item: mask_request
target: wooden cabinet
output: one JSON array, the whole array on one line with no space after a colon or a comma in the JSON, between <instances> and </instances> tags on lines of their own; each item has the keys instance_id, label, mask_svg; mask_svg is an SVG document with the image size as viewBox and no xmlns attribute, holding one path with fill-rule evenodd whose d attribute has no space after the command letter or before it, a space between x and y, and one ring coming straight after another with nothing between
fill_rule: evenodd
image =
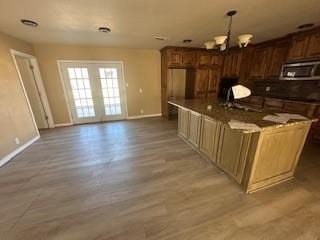
<instances>
[{"instance_id":1,"label":"wooden cabinet","mask_svg":"<svg viewBox=\"0 0 320 240\"><path fill-rule=\"evenodd\" d=\"M287 180L292 179L299 157L312 121L304 121L275 128L266 128L261 131L255 132L248 132L239 130L231 129L229 125L213 118L214 116L206 116L185 108L179 105L179 136L192 145L196 151L198 151L209 159L220 169L233 178L244 188L246 192L251 192L259 190ZM320 115L320 107L315 114ZM199 105L199 112L203 108ZM197 105L191 104L194 108Z\"/></svg>"},{"instance_id":2,"label":"wooden cabinet","mask_svg":"<svg viewBox=\"0 0 320 240\"><path fill-rule=\"evenodd\" d=\"M184 50L183 52L182 50L182 56L181 54L182 59L181 60L181 66L187 68L191 68L195 66L196 58L196 52L188 50Z\"/></svg>"},{"instance_id":3,"label":"wooden cabinet","mask_svg":"<svg viewBox=\"0 0 320 240\"><path fill-rule=\"evenodd\" d=\"M299 36L293 37L291 45L289 51L288 56L288 60L293 60L300 59L305 57L306 50L308 46L309 38L307 35L303 35Z\"/></svg>"},{"instance_id":4,"label":"wooden cabinet","mask_svg":"<svg viewBox=\"0 0 320 240\"><path fill-rule=\"evenodd\" d=\"M282 42L275 43L272 48L271 51L270 58L267 65L265 76L265 78L274 78L278 79L280 75L282 66L286 61L287 58L289 41L280 41Z\"/></svg>"},{"instance_id":5,"label":"wooden cabinet","mask_svg":"<svg viewBox=\"0 0 320 240\"><path fill-rule=\"evenodd\" d=\"M201 153L202 153L212 161L215 162L217 161L218 145L219 136L220 128L220 124L216 121L208 117L204 116L202 118L201 129L200 146L199 146Z\"/></svg>"},{"instance_id":6,"label":"wooden cabinet","mask_svg":"<svg viewBox=\"0 0 320 240\"><path fill-rule=\"evenodd\" d=\"M318 32L310 36L306 52L306 56L309 57L319 57L320 55L320 32Z\"/></svg>"},{"instance_id":7,"label":"wooden cabinet","mask_svg":"<svg viewBox=\"0 0 320 240\"><path fill-rule=\"evenodd\" d=\"M168 49L167 51L168 65L171 67L177 67L181 65L182 61L182 52L180 50L176 49Z\"/></svg>"},{"instance_id":8,"label":"wooden cabinet","mask_svg":"<svg viewBox=\"0 0 320 240\"><path fill-rule=\"evenodd\" d=\"M252 172L248 184L248 191L256 190L274 183L278 183L284 180L292 178L302 149L304 145L306 136L309 130L310 123L304 123L280 128L275 128L271 130L260 133L260 147L259 152L256 153L256 159L259 159L252 164Z\"/></svg>"},{"instance_id":9,"label":"wooden cabinet","mask_svg":"<svg viewBox=\"0 0 320 240\"><path fill-rule=\"evenodd\" d=\"M201 123L201 115L198 113L191 111L189 113L189 124L188 139L191 144L197 147L199 146L200 129Z\"/></svg>"},{"instance_id":10,"label":"wooden cabinet","mask_svg":"<svg viewBox=\"0 0 320 240\"><path fill-rule=\"evenodd\" d=\"M199 69L197 70L196 71L196 76L194 92L194 97L197 98L213 98L217 96L218 86L220 78L220 69Z\"/></svg>"},{"instance_id":11,"label":"wooden cabinet","mask_svg":"<svg viewBox=\"0 0 320 240\"><path fill-rule=\"evenodd\" d=\"M208 68L217 67L221 65L222 63L222 56L221 56L216 53L208 52L209 51L204 52L200 51L198 55L198 64L197 64L199 68Z\"/></svg>"},{"instance_id":12,"label":"wooden cabinet","mask_svg":"<svg viewBox=\"0 0 320 240\"><path fill-rule=\"evenodd\" d=\"M249 103L250 105L260 108L262 108L264 103L264 98L259 96L250 96Z\"/></svg>"},{"instance_id":13,"label":"wooden cabinet","mask_svg":"<svg viewBox=\"0 0 320 240\"><path fill-rule=\"evenodd\" d=\"M268 56L270 48L268 47L261 47L254 49L252 56L252 62L250 70L250 78L253 79L263 79L265 75L267 64Z\"/></svg>"},{"instance_id":14,"label":"wooden cabinet","mask_svg":"<svg viewBox=\"0 0 320 240\"><path fill-rule=\"evenodd\" d=\"M241 63L242 57L242 53L240 52L230 52L229 54L225 56L224 60L223 73L223 77L235 78L240 76Z\"/></svg>"},{"instance_id":15,"label":"wooden cabinet","mask_svg":"<svg viewBox=\"0 0 320 240\"><path fill-rule=\"evenodd\" d=\"M192 50L184 50L177 48L167 49L168 66L172 68L191 68L195 66L196 56L196 52Z\"/></svg>"},{"instance_id":16,"label":"wooden cabinet","mask_svg":"<svg viewBox=\"0 0 320 240\"><path fill-rule=\"evenodd\" d=\"M220 137L219 141L220 143L218 155L217 163L220 168L226 172L231 176L235 178L238 183L241 183L244 171L250 140L251 134L246 134L240 131L231 129L226 125L221 127Z\"/></svg>"},{"instance_id":17,"label":"wooden cabinet","mask_svg":"<svg viewBox=\"0 0 320 240\"><path fill-rule=\"evenodd\" d=\"M197 69L199 70L196 70L195 84L194 91L194 97L197 98L205 98L207 97L207 93L209 78L209 70L201 69Z\"/></svg>"},{"instance_id":18,"label":"wooden cabinet","mask_svg":"<svg viewBox=\"0 0 320 240\"><path fill-rule=\"evenodd\" d=\"M314 116L314 117L318 119L318 121L314 123L313 123L311 131L311 136L314 141L320 142L320 106L318 106L315 111Z\"/></svg>"},{"instance_id":19,"label":"wooden cabinet","mask_svg":"<svg viewBox=\"0 0 320 240\"><path fill-rule=\"evenodd\" d=\"M284 101L280 99L265 98L264 103L264 108L270 110L278 111L282 109L284 104Z\"/></svg>"},{"instance_id":20,"label":"wooden cabinet","mask_svg":"<svg viewBox=\"0 0 320 240\"><path fill-rule=\"evenodd\" d=\"M217 97L218 89L219 89L220 73L220 69L211 69L213 70L209 70L209 79L207 93L207 98L213 98Z\"/></svg>"},{"instance_id":21,"label":"wooden cabinet","mask_svg":"<svg viewBox=\"0 0 320 240\"><path fill-rule=\"evenodd\" d=\"M188 136L189 124L189 110L183 108L179 108L178 111L178 131L179 135L185 138L189 137Z\"/></svg>"}]
</instances>

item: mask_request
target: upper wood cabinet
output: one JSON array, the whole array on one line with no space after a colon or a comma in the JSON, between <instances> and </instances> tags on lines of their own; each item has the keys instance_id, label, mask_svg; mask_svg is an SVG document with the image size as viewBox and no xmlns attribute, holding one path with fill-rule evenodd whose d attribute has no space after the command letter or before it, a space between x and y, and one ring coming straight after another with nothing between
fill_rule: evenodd
<instances>
[{"instance_id":1,"label":"upper wood cabinet","mask_svg":"<svg viewBox=\"0 0 320 240\"><path fill-rule=\"evenodd\" d=\"M229 54L225 56L224 60L223 73L223 77L239 77L240 75L241 63L242 57L242 53L238 51L234 51L233 53L231 50Z\"/></svg>"},{"instance_id":2,"label":"upper wood cabinet","mask_svg":"<svg viewBox=\"0 0 320 240\"><path fill-rule=\"evenodd\" d=\"M182 53L181 58L182 56L181 64L182 66L187 68L189 67L191 68L195 66L196 60L196 52L191 50L192 51L188 50L186 50L182 51Z\"/></svg>"},{"instance_id":3,"label":"upper wood cabinet","mask_svg":"<svg viewBox=\"0 0 320 240\"><path fill-rule=\"evenodd\" d=\"M307 57L319 57L320 55L320 32L319 32L312 35L311 35L309 40L307 49L306 54Z\"/></svg>"},{"instance_id":4,"label":"upper wood cabinet","mask_svg":"<svg viewBox=\"0 0 320 240\"><path fill-rule=\"evenodd\" d=\"M217 54L218 53L214 53L206 51L200 51L198 54L198 64L197 64L199 68L209 68L214 67L221 66L222 62L222 56Z\"/></svg>"},{"instance_id":5,"label":"upper wood cabinet","mask_svg":"<svg viewBox=\"0 0 320 240\"><path fill-rule=\"evenodd\" d=\"M268 62L267 65L265 76L267 78L278 78L280 75L282 66L285 62L287 58L289 41L285 40L287 41L282 41L275 43L272 47L270 51L271 51L270 57Z\"/></svg>"},{"instance_id":6,"label":"upper wood cabinet","mask_svg":"<svg viewBox=\"0 0 320 240\"><path fill-rule=\"evenodd\" d=\"M288 56L288 60L293 60L300 59L305 57L306 50L308 46L309 38L309 36L305 35L300 35L302 36L297 36L293 37L291 45L289 51Z\"/></svg>"},{"instance_id":7,"label":"upper wood cabinet","mask_svg":"<svg viewBox=\"0 0 320 240\"><path fill-rule=\"evenodd\" d=\"M209 74L209 70L203 69L197 69L196 72L195 82L194 93L194 97L197 98L206 98L207 96L207 92L209 80L210 75Z\"/></svg>"},{"instance_id":8,"label":"upper wood cabinet","mask_svg":"<svg viewBox=\"0 0 320 240\"><path fill-rule=\"evenodd\" d=\"M182 52L180 50L174 49L168 49L167 51L168 65L172 67L181 65L182 61Z\"/></svg>"},{"instance_id":9,"label":"upper wood cabinet","mask_svg":"<svg viewBox=\"0 0 320 240\"><path fill-rule=\"evenodd\" d=\"M267 64L268 57L270 50L270 48L268 47L258 47L256 48L255 48L253 53L252 56L252 62L250 70L250 78L255 79L263 79L265 75Z\"/></svg>"},{"instance_id":10,"label":"upper wood cabinet","mask_svg":"<svg viewBox=\"0 0 320 240\"><path fill-rule=\"evenodd\" d=\"M207 93L207 97L210 98L215 98L217 95L219 86L220 76L220 69L211 69L213 70L209 70L209 79Z\"/></svg>"},{"instance_id":11,"label":"upper wood cabinet","mask_svg":"<svg viewBox=\"0 0 320 240\"><path fill-rule=\"evenodd\" d=\"M196 62L196 58L197 54L194 50L190 49L171 48L167 49L168 66L172 68L191 68L195 67Z\"/></svg>"},{"instance_id":12,"label":"upper wood cabinet","mask_svg":"<svg viewBox=\"0 0 320 240\"><path fill-rule=\"evenodd\" d=\"M197 98L212 98L216 97L218 89L218 86L220 78L220 69L216 68L218 69L197 69L196 72L196 76L194 92L194 97Z\"/></svg>"}]
</instances>

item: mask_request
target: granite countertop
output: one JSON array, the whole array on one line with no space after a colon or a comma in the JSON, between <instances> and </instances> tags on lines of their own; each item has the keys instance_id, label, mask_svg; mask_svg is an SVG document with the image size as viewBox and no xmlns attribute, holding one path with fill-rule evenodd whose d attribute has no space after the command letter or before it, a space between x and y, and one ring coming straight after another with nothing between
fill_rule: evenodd
<instances>
[{"instance_id":1,"label":"granite countertop","mask_svg":"<svg viewBox=\"0 0 320 240\"><path fill-rule=\"evenodd\" d=\"M275 113L269 110L261 109L260 108L261 112L250 111L246 111L232 108L232 109L222 106L221 103L214 100L188 99L171 99L167 103L177 106L183 107L193 111L212 118L224 124L228 124L229 120L234 120L249 123L255 124L262 129L260 131L282 127L285 125L293 125L301 123L312 122L317 121L316 119L300 120L290 120L285 124L262 120L266 115L275 115ZM212 109L208 111L207 106L212 104ZM252 131L244 130L241 132L256 132Z\"/></svg>"}]
</instances>

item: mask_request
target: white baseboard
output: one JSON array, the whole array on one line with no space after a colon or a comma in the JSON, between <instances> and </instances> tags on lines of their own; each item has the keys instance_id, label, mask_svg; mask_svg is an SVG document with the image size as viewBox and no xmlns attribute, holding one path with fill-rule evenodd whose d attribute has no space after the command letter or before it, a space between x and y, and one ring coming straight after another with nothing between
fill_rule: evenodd
<instances>
[{"instance_id":1,"label":"white baseboard","mask_svg":"<svg viewBox=\"0 0 320 240\"><path fill-rule=\"evenodd\" d=\"M162 114L160 113L156 114L152 114L144 115L130 116L127 117L128 120L139 119L143 118L156 117L162 116Z\"/></svg>"},{"instance_id":2,"label":"white baseboard","mask_svg":"<svg viewBox=\"0 0 320 240\"><path fill-rule=\"evenodd\" d=\"M28 147L40 138L40 136L36 136L36 137L29 141L23 145L19 147L11 153L6 156L0 160L0 167L1 167L11 160L14 157Z\"/></svg>"},{"instance_id":3,"label":"white baseboard","mask_svg":"<svg viewBox=\"0 0 320 240\"><path fill-rule=\"evenodd\" d=\"M74 124L72 123L63 123L61 124L55 124L55 127L62 127L71 126Z\"/></svg>"}]
</instances>

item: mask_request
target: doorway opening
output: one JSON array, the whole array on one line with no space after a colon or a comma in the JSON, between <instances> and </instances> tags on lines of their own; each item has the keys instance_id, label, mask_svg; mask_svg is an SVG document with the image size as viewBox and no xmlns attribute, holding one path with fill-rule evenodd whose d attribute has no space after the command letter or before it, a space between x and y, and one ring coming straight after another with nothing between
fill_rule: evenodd
<instances>
[{"instance_id":1,"label":"doorway opening","mask_svg":"<svg viewBox=\"0 0 320 240\"><path fill-rule=\"evenodd\" d=\"M86 123L107 121L122 120L127 118L126 93L124 88L123 69L121 62L84 62L58 61L68 104L72 122L76 124Z\"/></svg>"},{"instance_id":2,"label":"doorway opening","mask_svg":"<svg viewBox=\"0 0 320 240\"><path fill-rule=\"evenodd\" d=\"M40 72L36 58L34 56L20 52L15 50L11 50L13 58L20 80L20 82L33 117L34 122L38 130L52 128L54 127L54 124L46 93L42 80Z\"/></svg>"}]
</instances>

